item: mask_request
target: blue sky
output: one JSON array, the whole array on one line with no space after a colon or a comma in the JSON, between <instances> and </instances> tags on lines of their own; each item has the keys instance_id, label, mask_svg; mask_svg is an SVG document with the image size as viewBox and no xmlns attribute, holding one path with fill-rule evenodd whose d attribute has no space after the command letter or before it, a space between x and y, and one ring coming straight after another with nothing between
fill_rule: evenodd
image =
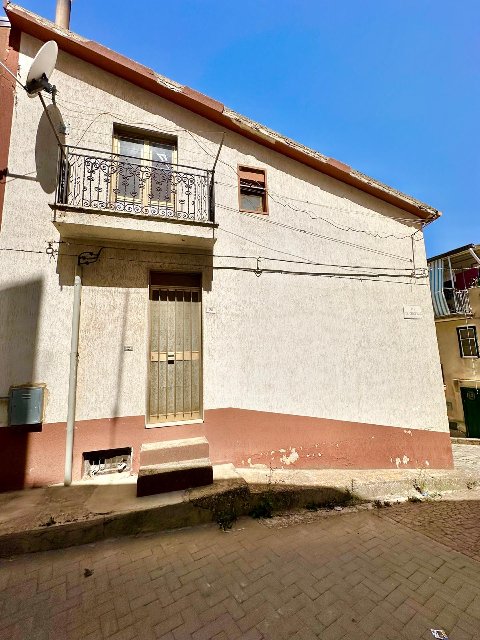
<instances>
[{"instance_id":1,"label":"blue sky","mask_svg":"<svg viewBox=\"0 0 480 640\"><path fill-rule=\"evenodd\" d=\"M230 107L285 134L440 209L444 216L426 230L427 252L430 256L470 242L480 242L478 195L480 180L480 39L478 35L480 4L477 0L355 0L244 0L240 3L229 0L142 0L141 4L121 0L73 0L71 29L156 69L160 73L214 97ZM56 0L17 0L19 4L53 20Z\"/></svg>"}]
</instances>

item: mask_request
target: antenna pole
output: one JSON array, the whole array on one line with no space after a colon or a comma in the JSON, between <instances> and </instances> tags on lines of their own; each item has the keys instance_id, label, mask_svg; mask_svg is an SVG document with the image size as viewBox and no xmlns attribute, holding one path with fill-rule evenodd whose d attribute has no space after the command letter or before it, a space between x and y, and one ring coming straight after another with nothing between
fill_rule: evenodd
<instances>
[{"instance_id":1,"label":"antenna pole","mask_svg":"<svg viewBox=\"0 0 480 640\"><path fill-rule=\"evenodd\" d=\"M222 136L213 165L210 176L209 199L209 218L210 222L214 222L215 218L215 203L214 198L215 194L214 190L215 172L216 166L223 146L225 135L223 131Z\"/></svg>"},{"instance_id":2,"label":"antenna pole","mask_svg":"<svg viewBox=\"0 0 480 640\"><path fill-rule=\"evenodd\" d=\"M39 92L38 95L42 104L44 110L49 122L53 132L56 138L60 148L61 152L63 155L66 160L66 157L64 149L54 125L49 113L48 112L47 107L45 101L41 92Z\"/></svg>"},{"instance_id":3,"label":"antenna pole","mask_svg":"<svg viewBox=\"0 0 480 640\"><path fill-rule=\"evenodd\" d=\"M225 136L225 132L223 132L221 140L217 152L212 169L212 173L214 173L216 168L217 163L223 146Z\"/></svg>"}]
</instances>

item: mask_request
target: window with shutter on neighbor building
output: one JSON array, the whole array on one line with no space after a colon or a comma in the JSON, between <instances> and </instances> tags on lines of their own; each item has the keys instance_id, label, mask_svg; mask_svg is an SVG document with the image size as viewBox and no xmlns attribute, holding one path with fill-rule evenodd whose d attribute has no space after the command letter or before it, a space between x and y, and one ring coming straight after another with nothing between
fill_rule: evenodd
<instances>
[{"instance_id":1,"label":"window with shutter on neighbor building","mask_svg":"<svg viewBox=\"0 0 480 640\"><path fill-rule=\"evenodd\" d=\"M267 201L267 197L266 174L265 170L243 166L238 166L239 190L239 205L240 211L245 212L263 214L268 214Z\"/></svg>"},{"instance_id":2,"label":"window with shutter on neighbor building","mask_svg":"<svg viewBox=\"0 0 480 640\"><path fill-rule=\"evenodd\" d=\"M457 327L457 333L459 345L460 355L463 358L479 358L479 353L476 328L474 325Z\"/></svg>"}]
</instances>

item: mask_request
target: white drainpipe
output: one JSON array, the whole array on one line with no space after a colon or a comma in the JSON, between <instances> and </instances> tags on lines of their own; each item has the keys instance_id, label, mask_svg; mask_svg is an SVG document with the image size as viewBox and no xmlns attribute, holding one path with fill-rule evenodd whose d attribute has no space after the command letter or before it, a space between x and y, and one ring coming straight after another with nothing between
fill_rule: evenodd
<instances>
[{"instance_id":1,"label":"white drainpipe","mask_svg":"<svg viewBox=\"0 0 480 640\"><path fill-rule=\"evenodd\" d=\"M65 469L64 485L69 486L72 481L73 449L76 406L77 378L78 360L78 353L80 318L82 284L81 271L81 267L78 267L78 271L75 276L74 285L74 296L72 322L71 347L70 358L69 385L66 436Z\"/></svg>"}]
</instances>

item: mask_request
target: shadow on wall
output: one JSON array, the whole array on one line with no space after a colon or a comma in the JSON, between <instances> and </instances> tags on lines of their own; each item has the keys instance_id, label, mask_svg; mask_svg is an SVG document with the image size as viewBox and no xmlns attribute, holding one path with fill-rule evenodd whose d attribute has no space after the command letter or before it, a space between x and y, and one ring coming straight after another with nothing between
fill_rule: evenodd
<instances>
[{"instance_id":1,"label":"shadow on wall","mask_svg":"<svg viewBox=\"0 0 480 640\"><path fill-rule=\"evenodd\" d=\"M2 410L0 414L0 491L7 491L21 489L25 486L30 427L8 427L6 411L8 394L10 386L34 382L38 335L38 323L42 294L42 279L17 284L0 290L0 401Z\"/></svg>"},{"instance_id":2,"label":"shadow on wall","mask_svg":"<svg viewBox=\"0 0 480 640\"><path fill-rule=\"evenodd\" d=\"M50 194L55 191L57 182L58 148L58 143L47 116L44 110L38 125L35 148L35 159L37 175L37 179L44 192ZM65 144L64 123L61 113L56 106L52 104L47 107L47 111L58 134L60 140L63 145Z\"/></svg>"}]
</instances>

